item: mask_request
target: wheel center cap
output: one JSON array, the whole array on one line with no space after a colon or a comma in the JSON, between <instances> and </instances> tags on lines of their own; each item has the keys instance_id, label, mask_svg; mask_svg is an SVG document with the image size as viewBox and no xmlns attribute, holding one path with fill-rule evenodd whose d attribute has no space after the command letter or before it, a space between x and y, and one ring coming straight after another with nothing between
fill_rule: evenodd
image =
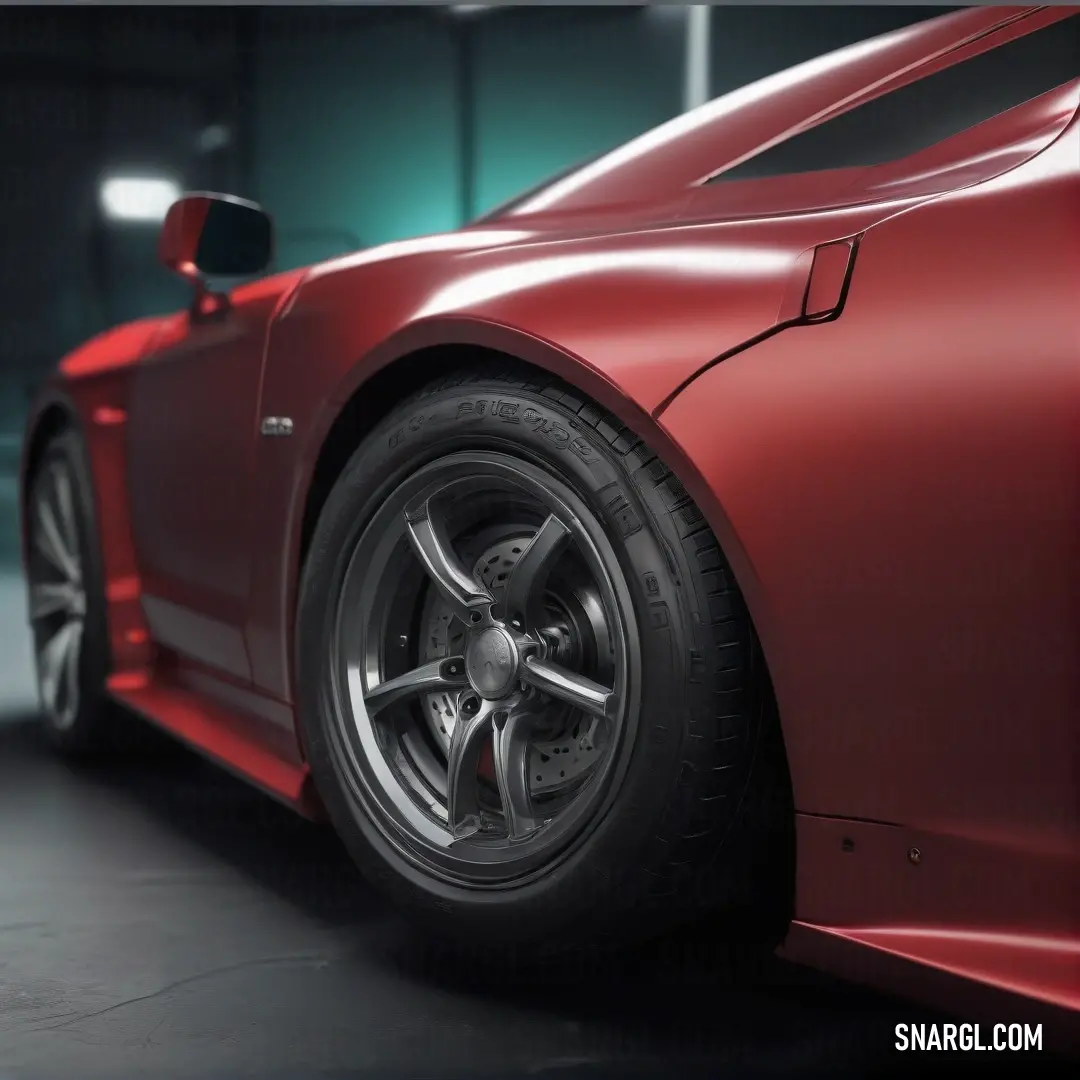
<instances>
[{"instance_id":1,"label":"wheel center cap","mask_svg":"<svg viewBox=\"0 0 1080 1080\"><path fill-rule=\"evenodd\" d=\"M519 658L515 643L507 632L497 627L488 627L472 637L467 646L465 655L466 673L473 688L485 699L497 699L504 696L513 684L517 675Z\"/></svg>"}]
</instances>

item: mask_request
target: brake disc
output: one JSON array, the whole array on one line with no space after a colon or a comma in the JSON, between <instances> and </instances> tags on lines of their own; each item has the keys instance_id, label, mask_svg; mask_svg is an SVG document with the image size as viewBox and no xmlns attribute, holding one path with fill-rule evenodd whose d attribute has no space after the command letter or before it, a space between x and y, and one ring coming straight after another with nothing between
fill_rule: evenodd
<instances>
[{"instance_id":1,"label":"brake disc","mask_svg":"<svg viewBox=\"0 0 1080 1080\"><path fill-rule=\"evenodd\" d=\"M584 781L604 747L604 733L600 723L574 707L548 699L543 710L546 723L530 746L529 771L532 794L556 796ZM545 630L550 644L560 662L576 664L582 657L581 624L584 620L592 636L591 649L604 660L610 648L598 596L585 587L578 587L570 594L584 618L572 619L555 589L550 590L545 605L552 624ZM432 588L422 615L421 663L452 656L464 654L467 628L452 613L448 603ZM532 537L528 535L502 540L487 547L476 561L473 572L498 601L505 589L510 572ZM432 735L447 753L458 714L458 692L441 691L423 696L420 704Z\"/></svg>"}]
</instances>

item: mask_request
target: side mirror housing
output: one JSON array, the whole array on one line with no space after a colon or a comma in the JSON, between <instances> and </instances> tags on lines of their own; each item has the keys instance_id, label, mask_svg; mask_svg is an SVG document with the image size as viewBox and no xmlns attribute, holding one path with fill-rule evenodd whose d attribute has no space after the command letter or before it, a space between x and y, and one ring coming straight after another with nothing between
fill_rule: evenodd
<instances>
[{"instance_id":1,"label":"side mirror housing","mask_svg":"<svg viewBox=\"0 0 1080 1080\"><path fill-rule=\"evenodd\" d=\"M271 217L255 203L226 195L210 193L187 194L170 207L161 230L158 252L160 261L171 271L201 286L205 278L249 276L265 270L271 262L273 251L273 229Z\"/></svg>"}]
</instances>

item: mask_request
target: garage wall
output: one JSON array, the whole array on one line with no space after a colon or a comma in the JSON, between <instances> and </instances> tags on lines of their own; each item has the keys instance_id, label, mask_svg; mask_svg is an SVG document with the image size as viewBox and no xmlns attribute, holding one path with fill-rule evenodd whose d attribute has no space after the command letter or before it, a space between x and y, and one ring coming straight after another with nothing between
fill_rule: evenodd
<instances>
[{"instance_id":1,"label":"garage wall","mask_svg":"<svg viewBox=\"0 0 1080 1080\"><path fill-rule=\"evenodd\" d=\"M460 165L457 150L454 54L446 21L424 10L300 9L277 11L271 8L259 11L254 101L254 183L257 197L275 216L279 229L279 266L286 267L329 257L351 246L352 235L364 247L405 236L456 227Z\"/></svg>"},{"instance_id":2,"label":"garage wall","mask_svg":"<svg viewBox=\"0 0 1080 1080\"><path fill-rule=\"evenodd\" d=\"M197 133L214 104L205 89L215 77L224 84L233 60L227 23L218 12L117 8L110 11L8 8L0 12L0 276L0 443L21 429L28 393L64 352L104 326L154 310L168 310L183 302L184 291L154 260L155 226L99 226L98 179L104 166L157 170L189 185L215 179L213 163L197 152Z\"/></svg>"},{"instance_id":3,"label":"garage wall","mask_svg":"<svg viewBox=\"0 0 1080 1080\"><path fill-rule=\"evenodd\" d=\"M76 86L59 86L28 79L15 85L0 85L0 145L6 149L0 162L0 271L0 352L0 428L10 427L22 406L24 382L31 382L50 356L55 357L89 323L87 250L72 239L84 233L89 210L84 196L90 180L87 164L88 114L86 102Z\"/></svg>"},{"instance_id":4,"label":"garage wall","mask_svg":"<svg viewBox=\"0 0 1080 1080\"><path fill-rule=\"evenodd\" d=\"M258 197L273 212L281 228L280 266L296 265L338 253L353 234L363 246L453 228L552 173L629 138L680 111L683 15L679 10L556 8L506 10L465 18L429 10L324 9L317 14L265 9L259 12L256 86L255 185Z\"/></svg>"},{"instance_id":5,"label":"garage wall","mask_svg":"<svg viewBox=\"0 0 1080 1080\"><path fill-rule=\"evenodd\" d=\"M510 10L475 23L476 178L475 213L482 213L544 179L602 151L612 148L681 112L685 15L679 8L552 8Z\"/></svg>"}]
</instances>

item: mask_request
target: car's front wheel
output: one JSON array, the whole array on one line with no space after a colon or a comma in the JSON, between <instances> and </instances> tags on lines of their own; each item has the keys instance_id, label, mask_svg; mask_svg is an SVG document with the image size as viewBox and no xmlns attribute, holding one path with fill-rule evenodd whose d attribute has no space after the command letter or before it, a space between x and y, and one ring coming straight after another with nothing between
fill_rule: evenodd
<instances>
[{"instance_id":1,"label":"car's front wheel","mask_svg":"<svg viewBox=\"0 0 1080 1080\"><path fill-rule=\"evenodd\" d=\"M749 791L761 778L753 767L769 686L744 603L717 542L684 490L660 460L618 422L561 385L468 374L433 384L403 405L354 453L322 510L305 564L297 626L301 728L316 782L338 830L369 877L443 936L560 947L652 930L722 902L745 876L727 841Z\"/></svg>"}]
</instances>

